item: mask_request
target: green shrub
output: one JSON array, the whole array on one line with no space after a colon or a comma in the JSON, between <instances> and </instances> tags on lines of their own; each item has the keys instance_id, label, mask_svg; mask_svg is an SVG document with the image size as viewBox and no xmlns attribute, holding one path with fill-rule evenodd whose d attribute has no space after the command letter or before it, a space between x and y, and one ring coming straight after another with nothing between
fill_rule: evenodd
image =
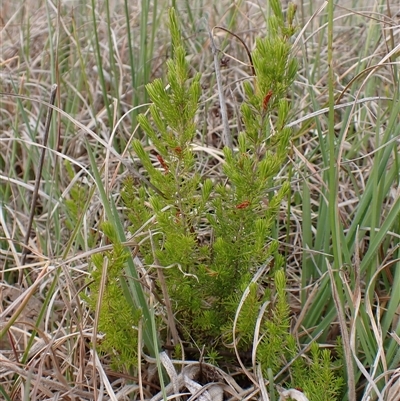
<instances>
[{"instance_id":1,"label":"green shrub","mask_svg":"<svg viewBox=\"0 0 400 401\"><path fill-rule=\"evenodd\" d=\"M139 247L139 256L155 283L152 290L168 312L172 313L181 339L187 344L206 349L215 361L226 343L235 341L239 349L246 351L252 347L257 318L264 303L269 301L269 308L262 325L263 337L256 354L265 374L270 369L276 374L298 350L290 331L289 307L285 290L284 258L279 253L277 241L271 239L282 201L289 191L289 182L282 182L278 191L270 189L275 185L274 178L287 160L291 130L286 126L290 110L290 101L285 97L297 71L297 61L292 57L290 39L295 32L293 24L295 9L291 4L285 16L276 0L270 3L275 14L270 18L268 36L257 40L252 59L255 75L251 81L243 83L247 98L240 108L244 129L236 138L237 149L224 148L224 163L221 175L217 179L202 175L196 164L198 157L192 145L196 132L196 120L201 92L199 74L191 74L174 10L170 9L170 25L173 57L168 62L167 86L160 78L145 86L152 101L148 114L138 115L138 121L150 146L144 146L140 140L133 140L133 148L142 172L151 186L146 186L145 181L127 180L122 195L130 222L129 230ZM321 367L320 377L325 380L329 353L321 352L314 347L312 353L314 359L309 368ZM262 284L252 279L260 268L265 271ZM335 384L330 394L334 394L339 384ZM165 339L166 333L162 330L161 335Z\"/></svg>"},{"instance_id":2,"label":"green shrub","mask_svg":"<svg viewBox=\"0 0 400 401\"><path fill-rule=\"evenodd\" d=\"M159 191L136 189L132 181L127 182L123 196L132 225L129 231L136 233L138 243L142 234L152 238L140 244L140 255L147 264L161 270L165 276L168 296L174 306L174 313L184 340L202 346L220 347L219 339L231 336L232 324L238 305L238 299L249 284L255 271L272 256L277 256L277 244L269 239L282 200L288 192L289 184L285 182L276 193L267 195L268 187L287 158L291 130L284 127L289 111L289 103L284 97L296 74L296 61L290 57L290 35L283 34L290 31L277 16L271 18L269 37L257 41L252 57L256 74L253 87L249 81L244 86L249 99L242 105L242 116L245 129L237 138L237 150L224 149L225 162L222 176L217 180L202 176L196 167L196 155L192 147L196 129L195 119L200 97L200 74L191 75L175 14L172 10L170 14L173 58L168 61L167 87L159 78L146 87L152 101L149 116L139 115L138 120L158 160L159 168L138 139L133 142L133 148L150 181ZM254 332L254 326L259 306L263 301L254 285L242 310L237 327L237 336L242 339L242 347L248 347ZM282 258L276 257L273 270L280 270L284 264ZM273 288L273 274L269 280ZM275 123L272 133L271 118ZM144 224L147 229L139 232ZM154 216L150 224L145 224Z\"/></svg>"}]
</instances>

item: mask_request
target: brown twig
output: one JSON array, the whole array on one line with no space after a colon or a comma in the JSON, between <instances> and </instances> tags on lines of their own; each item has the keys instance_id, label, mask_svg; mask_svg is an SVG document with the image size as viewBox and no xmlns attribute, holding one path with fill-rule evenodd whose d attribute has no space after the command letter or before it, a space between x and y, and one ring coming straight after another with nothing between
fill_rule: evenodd
<instances>
[{"instance_id":1,"label":"brown twig","mask_svg":"<svg viewBox=\"0 0 400 401\"><path fill-rule=\"evenodd\" d=\"M232 150L233 150L233 142L232 137L230 132L228 115L226 106L226 102L223 89L222 80L219 62L218 51L215 44L212 31L210 29L207 24L207 29L209 34L212 52L214 59L215 70L219 96L220 105L223 127L224 141L226 146Z\"/></svg>"},{"instance_id":2,"label":"brown twig","mask_svg":"<svg viewBox=\"0 0 400 401\"><path fill-rule=\"evenodd\" d=\"M49 135L50 127L51 120L53 112L53 108L49 107L47 115L45 125L45 133L43 141L43 146L35 181L35 185L32 197L31 207L26 234L25 235L21 258L21 264L24 265L26 260L29 239L35 213L36 204L37 204L39 190L44 162L47 144ZM53 84L51 88L50 101L48 102L52 105L54 105L56 95L57 91L57 85ZM22 279L22 272L21 270L19 281L23 280Z\"/></svg>"},{"instance_id":3,"label":"brown twig","mask_svg":"<svg viewBox=\"0 0 400 401\"><path fill-rule=\"evenodd\" d=\"M238 35L224 27L220 26L215 26L214 29L219 29L224 31L235 37L237 39L238 39L245 49L246 52L249 59L251 71L253 76L256 76L256 74L252 58L251 53L248 47L244 41Z\"/></svg>"},{"instance_id":4,"label":"brown twig","mask_svg":"<svg viewBox=\"0 0 400 401\"><path fill-rule=\"evenodd\" d=\"M153 239L151 232L149 234L153 255L154 261L157 267L156 268L158 277L162 291L164 304L165 304L167 313L167 318L172 337L176 347L180 342L179 335L176 327L175 322L171 301L168 293L165 276L162 268L155 253L155 249Z\"/></svg>"}]
</instances>

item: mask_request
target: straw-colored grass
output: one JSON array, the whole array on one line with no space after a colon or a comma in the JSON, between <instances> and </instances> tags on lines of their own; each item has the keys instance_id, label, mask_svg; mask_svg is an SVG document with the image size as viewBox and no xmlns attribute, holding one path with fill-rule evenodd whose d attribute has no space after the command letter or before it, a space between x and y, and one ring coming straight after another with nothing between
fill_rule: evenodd
<instances>
[{"instance_id":1,"label":"straw-colored grass","mask_svg":"<svg viewBox=\"0 0 400 401\"><path fill-rule=\"evenodd\" d=\"M97 332L97 315L90 312L84 300L91 255L110 249L99 228L101 222L118 212L123 181L132 174L129 161L135 159L130 144L134 137L146 141L137 126L136 116L147 110L149 99L143 86L157 77L165 77L165 62L170 55L170 40L166 23L169 3L162 1L65 1L53 2L4 0L1 5L0 28L0 400L97 400L160 399L160 378L154 366L163 362L172 377L176 376L178 390L188 393L189 384L182 384L185 377L197 380L201 368L206 380L192 391L205 391L207 382L221 383L208 389L216 400L223 392L226 399L269 400L274 377L262 378L261 371L250 366L220 367L197 361L170 361L166 355L142 356L142 364L133 375L112 371L107 356L100 357L93 346L104 335ZM333 2L298 1L297 19L300 29L292 47L301 67L290 97L294 112L290 124L294 130L290 158L276 178L276 185L289 176L292 193L282 208L275 232L287 261L286 272L292 316L292 331L305 353L312 337L324 347L331 348L340 333L346 362L346 390L342 400L400 400L400 194L399 190L400 84L400 8L396 2L362 0L333 6ZM192 70L201 72L203 92L198 117L198 134L193 148L198 152L199 172L217 178L222 168L222 124L209 37L204 25L229 27L252 49L257 36L264 36L269 12L265 2L223 1L213 3L199 0L172 2L177 9ZM252 75L249 60L241 43L217 28L213 35L224 56L221 65L231 131L235 138L241 127L237 113L244 96L241 83ZM127 270L131 287L148 318L139 331L145 343L157 345L153 306L162 310L160 305L147 305L146 287L132 264ZM52 85L58 86L47 144L43 144ZM40 180L32 227L27 236L36 179ZM127 222L122 220L115 224L122 239ZM302 397L294 391L280 390L281 397ZM43 151L45 155L40 178L37 174Z\"/></svg>"}]
</instances>

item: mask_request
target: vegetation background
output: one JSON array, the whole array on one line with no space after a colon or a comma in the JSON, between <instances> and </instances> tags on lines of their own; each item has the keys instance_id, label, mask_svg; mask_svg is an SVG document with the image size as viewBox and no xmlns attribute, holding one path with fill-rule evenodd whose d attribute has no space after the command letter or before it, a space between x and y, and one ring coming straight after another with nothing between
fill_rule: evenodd
<instances>
[{"instance_id":1,"label":"vegetation background","mask_svg":"<svg viewBox=\"0 0 400 401\"><path fill-rule=\"evenodd\" d=\"M161 303L149 297L149 284L135 261L137 241L129 238L126 200L122 200L133 164L139 161L131 145L134 138L141 141L156 169L163 171L162 159L150 151L149 144L138 123L138 113L146 113L151 102L145 85L160 77L167 85L167 59L173 56L168 20L169 6L175 7L192 78L199 71L201 93L192 148L196 156L196 171L212 177L223 176L224 147L222 120L209 33L205 27L223 26L238 35L252 51L258 38L266 35L271 10L268 2L223 1L54 1L2 1L0 19L0 300L0 396L7 400L84 399L151 399L191 391L188 383L163 390L163 381L171 377L196 379L193 392L210 390L203 396L218 400L207 384L218 381L226 399L301 399L300 390L288 389L290 367L301 359L318 369L307 373L313 382L335 380L320 373L331 370L342 375L345 384L341 392L321 398L317 389L302 389L309 400L332 399L355 400L400 400L400 371L399 164L400 104L399 100L400 8L395 1L296 1L298 30L292 41L292 54L299 62L298 74L288 94L292 132L287 158L267 188L277 191L284 181L290 181L290 191L282 201L270 237L279 241L279 254L284 256L285 285L290 314L290 331L300 351L291 361L286 359L281 371L258 370L254 354L249 357L238 352L236 363L222 352L191 350L186 360L180 349L172 357L187 363L185 367L157 353L159 332L171 330ZM132 318L134 335L124 337L127 358L136 355L136 366L115 367L112 356L95 348L107 341L100 327L101 302L90 304L88 289L96 281L92 266L98 266L98 300L113 278L101 255L126 268L126 286L117 288L135 311L140 304L144 319L127 312L122 301L109 325ZM214 29L213 36L222 57L219 62L230 128L235 141L242 127L238 109L246 98L242 83L252 78L251 64L242 43L226 31ZM57 85L54 113L47 131L46 120L53 83ZM312 359L319 351L309 345L314 338L320 345L318 350L331 350L324 371L322 353L314 365ZM39 193L35 208L31 207L36 185ZM206 372L199 381L198 360ZM333 367L335 360L342 362L341 368Z\"/></svg>"}]
</instances>

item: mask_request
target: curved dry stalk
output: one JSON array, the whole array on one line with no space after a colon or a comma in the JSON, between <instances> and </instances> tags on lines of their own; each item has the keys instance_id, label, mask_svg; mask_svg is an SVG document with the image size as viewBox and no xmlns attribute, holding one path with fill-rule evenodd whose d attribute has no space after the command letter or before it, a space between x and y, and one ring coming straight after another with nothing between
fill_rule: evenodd
<instances>
[{"instance_id":1,"label":"curved dry stalk","mask_svg":"<svg viewBox=\"0 0 400 401\"><path fill-rule=\"evenodd\" d=\"M219 96L220 106L223 125L223 129L225 144L229 149L233 150L233 142L229 126L229 122L227 110L226 103L222 81L220 66L220 62L218 56L218 50L215 44L212 31L206 23L207 28L209 35L212 52L214 60L214 64Z\"/></svg>"},{"instance_id":2,"label":"curved dry stalk","mask_svg":"<svg viewBox=\"0 0 400 401\"><path fill-rule=\"evenodd\" d=\"M51 106L48 110L45 125L45 131L43 142L43 146L35 181L35 185L32 197L30 216L29 216L27 229L24 240L24 247L22 248L21 263L24 266L26 259L29 239L35 213L36 205L38 198L39 190L42 174L48 139L49 135L51 119L52 119L53 109ZM51 88L51 92L50 97L49 104L53 106L54 104L57 91L57 85L53 84ZM22 269L20 272L19 282L22 282Z\"/></svg>"}]
</instances>

